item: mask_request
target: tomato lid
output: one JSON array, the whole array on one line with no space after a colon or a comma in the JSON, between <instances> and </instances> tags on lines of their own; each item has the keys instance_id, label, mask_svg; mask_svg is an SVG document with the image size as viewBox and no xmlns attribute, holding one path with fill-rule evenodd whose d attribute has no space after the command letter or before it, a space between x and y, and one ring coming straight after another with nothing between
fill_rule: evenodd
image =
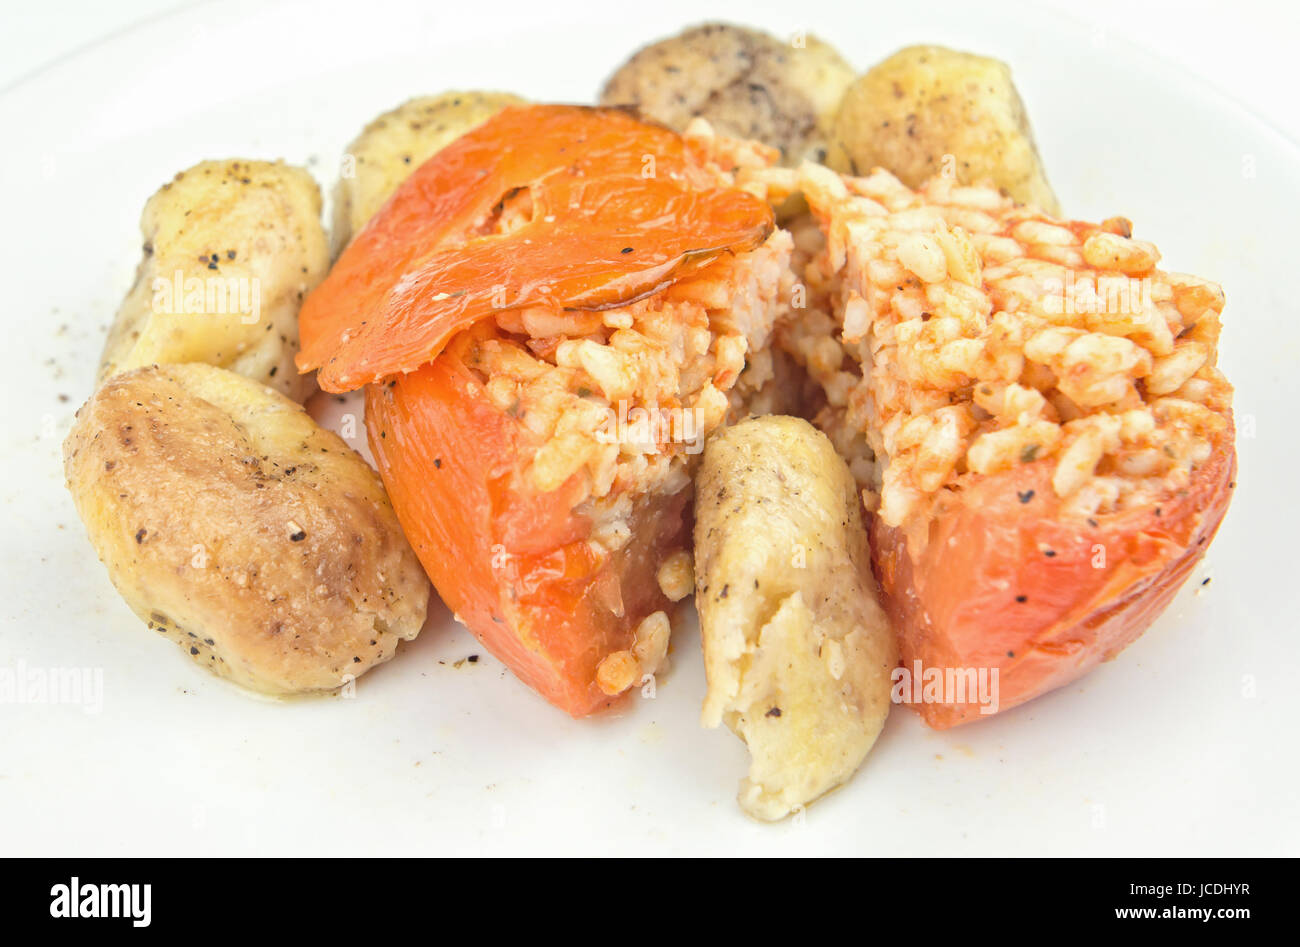
<instances>
[{"instance_id":1,"label":"tomato lid","mask_svg":"<svg viewBox=\"0 0 1300 947\"><path fill-rule=\"evenodd\" d=\"M717 174L693 159L682 137L666 128L644 122L622 109L543 105L506 108L423 163L348 246L324 281L306 299L300 313L299 371L318 369L322 389L341 393L432 362L455 334L503 310L543 305L558 311L613 308L652 294L726 252L743 252L762 244L774 227L771 208L740 188L719 186ZM522 202L524 219L502 227L503 210L512 202Z\"/></svg>"}]
</instances>

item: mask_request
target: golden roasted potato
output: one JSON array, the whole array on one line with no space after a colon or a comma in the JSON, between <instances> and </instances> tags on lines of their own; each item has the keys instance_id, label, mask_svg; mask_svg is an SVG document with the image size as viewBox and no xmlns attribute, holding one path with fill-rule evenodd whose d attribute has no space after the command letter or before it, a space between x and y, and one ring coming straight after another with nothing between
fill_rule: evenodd
<instances>
[{"instance_id":1,"label":"golden roasted potato","mask_svg":"<svg viewBox=\"0 0 1300 947\"><path fill-rule=\"evenodd\" d=\"M827 137L842 95L856 74L832 46L808 35L784 42L762 32L726 24L713 23L699 26L641 49L609 78L599 98L603 105L636 105L644 115L680 131L696 116L706 118L717 132L730 136L756 139L781 150L784 163L794 165L805 159L823 161Z\"/></svg>"},{"instance_id":2,"label":"golden roasted potato","mask_svg":"<svg viewBox=\"0 0 1300 947\"><path fill-rule=\"evenodd\" d=\"M452 91L440 95L415 98L371 121L349 147L344 158L342 174L334 192L331 238L332 252L336 256L380 208L411 172L452 141L481 124L505 106L524 103L523 99L507 93L472 91Z\"/></svg>"},{"instance_id":3,"label":"golden roasted potato","mask_svg":"<svg viewBox=\"0 0 1300 947\"><path fill-rule=\"evenodd\" d=\"M737 799L746 812L764 821L781 818L850 778L877 738L890 707L891 673L898 660L894 638L877 599L857 485L828 439L802 419L768 415L728 427L708 441L696 484L695 581L708 686L701 721L708 727L724 722L748 744L752 762Z\"/></svg>"},{"instance_id":4,"label":"golden roasted potato","mask_svg":"<svg viewBox=\"0 0 1300 947\"><path fill-rule=\"evenodd\" d=\"M299 376L293 359L298 349L297 312L302 299L324 276L329 264L327 244L321 220L321 197L314 179L304 170L278 162L231 160L203 162L178 174L147 201L141 221L144 254L135 281L110 328L99 370L99 382L117 373L152 364L201 362L226 368L270 386L301 403L315 387L312 376Z\"/></svg>"},{"instance_id":5,"label":"golden roasted potato","mask_svg":"<svg viewBox=\"0 0 1300 947\"><path fill-rule=\"evenodd\" d=\"M864 73L845 93L833 126L827 164L841 172L866 176L877 165L893 173L910 187L917 188L928 178L943 173L954 174L961 183L994 185L1019 202L1033 204L1054 215L1060 215L1059 204L1047 180L1023 103L1013 83L1009 67L999 60L936 46L915 46L901 50Z\"/></svg>"},{"instance_id":6,"label":"golden roasted potato","mask_svg":"<svg viewBox=\"0 0 1300 947\"><path fill-rule=\"evenodd\" d=\"M66 481L91 540L119 593L142 620L183 647L200 665L249 689L279 695L332 690L392 657L399 639L414 639L425 618L430 583L405 539L376 473L337 436L317 425L300 406L267 387L223 369L196 363L138 369L112 377L81 409L64 446Z\"/></svg>"}]
</instances>

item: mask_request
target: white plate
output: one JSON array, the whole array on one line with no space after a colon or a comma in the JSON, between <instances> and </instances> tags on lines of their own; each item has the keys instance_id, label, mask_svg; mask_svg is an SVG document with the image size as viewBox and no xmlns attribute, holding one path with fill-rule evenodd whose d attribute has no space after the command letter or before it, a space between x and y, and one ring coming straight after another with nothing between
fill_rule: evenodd
<instances>
[{"instance_id":1,"label":"white plate","mask_svg":"<svg viewBox=\"0 0 1300 947\"><path fill-rule=\"evenodd\" d=\"M21 702L0 706L0 852L11 854L410 853L664 853L1087 854L1294 853L1298 850L1296 741L1283 718L1297 682L1294 465L1300 313L1294 294L1300 185L1296 147L1219 95L1141 52L1075 23L979 4L858 4L852 20L832 3L742 4L709 13L788 35L805 29L830 39L861 68L909 42L938 42L994 54L1012 63L1058 193L1074 216L1097 219L1122 212L1163 249L1167 266L1221 280L1228 294L1222 364L1238 388L1240 486L1218 540L1167 614L1118 660L1078 683L998 718L946 733L928 732L909 711L897 711L858 778L794 822L764 827L742 817L732 799L747 757L733 735L697 726L703 679L693 630L676 639L674 669L653 700L639 700L621 717L574 723L521 686L438 606L421 639L359 682L356 698L277 703L252 699L196 669L175 647L146 631L115 594L87 542L61 481L60 443L76 407L87 395L105 328L134 273L141 204L173 172L209 156L281 157L308 165L327 188L343 146L370 117L412 95L456 87L506 88L539 100L589 101L611 69L636 46L702 18L699 4L527 4L511 10L373 0L367 3L220 4L167 16L94 47L0 96L6 225L0 229L10 394L4 437L1 669L94 668L102 674L102 708Z\"/></svg>"}]
</instances>

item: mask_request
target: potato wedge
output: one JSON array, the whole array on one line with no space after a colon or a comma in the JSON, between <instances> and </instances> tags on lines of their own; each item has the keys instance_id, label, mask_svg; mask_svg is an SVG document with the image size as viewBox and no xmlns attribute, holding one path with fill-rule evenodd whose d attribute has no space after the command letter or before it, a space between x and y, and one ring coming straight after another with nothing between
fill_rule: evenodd
<instances>
[{"instance_id":1,"label":"potato wedge","mask_svg":"<svg viewBox=\"0 0 1300 947\"><path fill-rule=\"evenodd\" d=\"M757 819L778 820L849 779L875 742L890 708L891 673L898 660L895 642L877 598L857 487L848 469L825 436L799 418L767 415L728 428L708 441L696 486L695 564L696 592L708 684L701 722L710 727L725 721L748 745L752 764L737 798L743 809Z\"/></svg>"},{"instance_id":2,"label":"potato wedge","mask_svg":"<svg viewBox=\"0 0 1300 947\"><path fill-rule=\"evenodd\" d=\"M342 174L334 192L331 235L332 254L336 256L364 226L412 171L452 141L483 122L507 105L522 104L524 100L508 93L473 91L451 91L439 95L414 98L371 121L350 145L344 158Z\"/></svg>"},{"instance_id":3,"label":"potato wedge","mask_svg":"<svg viewBox=\"0 0 1300 947\"><path fill-rule=\"evenodd\" d=\"M302 299L324 276L328 266L327 242L321 220L321 197L314 179L304 170L278 162L231 160L203 162L180 173L146 202L141 222L144 255L135 281L110 327L98 374L100 382L117 373L152 364L201 362L229 369L275 389L300 403L315 389L312 376L299 375L293 361L298 348L297 312Z\"/></svg>"},{"instance_id":4,"label":"potato wedge","mask_svg":"<svg viewBox=\"0 0 1300 947\"><path fill-rule=\"evenodd\" d=\"M753 138L780 149L785 164L796 165L802 160L824 161L827 137L844 91L854 79L854 71L833 47L814 37L802 35L786 42L759 31L719 23L705 24L645 47L633 55L607 82L600 96L601 105L636 105L643 114L682 132L694 117L705 117L717 132L734 137Z\"/></svg>"},{"instance_id":5,"label":"potato wedge","mask_svg":"<svg viewBox=\"0 0 1300 947\"><path fill-rule=\"evenodd\" d=\"M914 189L936 174L952 173L960 183L994 185L1019 202L1036 205L1051 214L1060 215L1059 203L1048 182L1024 106L1007 65L999 60L936 46L914 46L903 49L867 71L846 91L834 122L827 164L844 173L866 176L874 166L886 169Z\"/></svg>"},{"instance_id":6,"label":"potato wedge","mask_svg":"<svg viewBox=\"0 0 1300 947\"><path fill-rule=\"evenodd\" d=\"M114 376L81 408L64 447L66 481L90 539L120 594L143 621L184 648L200 665L251 690L280 695L332 690L392 657L399 639L414 639L424 621L430 584L402 533L376 473L336 435L318 426L300 406L269 388L228 371L197 363L138 369Z\"/></svg>"}]
</instances>

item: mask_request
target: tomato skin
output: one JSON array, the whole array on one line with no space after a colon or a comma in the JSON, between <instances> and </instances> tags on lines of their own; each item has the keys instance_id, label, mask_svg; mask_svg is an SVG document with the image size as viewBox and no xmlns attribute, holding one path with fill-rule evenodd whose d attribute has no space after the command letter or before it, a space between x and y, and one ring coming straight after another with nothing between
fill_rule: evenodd
<instances>
[{"instance_id":1,"label":"tomato skin","mask_svg":"<svg viewBox=\"0 0 1300 947\"><path fill-rule=\"evenodd\" d=\"M655 572L662 553L688 544L687 491L636 505L632 527L636 540L613 555L596 556L586 541L592 525L572 510L582 495L578 475L552 493L538 493L525 482L518 461L534 436L492 404L478 378L450 350L422 370L366 389L366 421L370 445L403 530L444 602L500 660L551 703L578 718L619 702L595 685L596 668L610 652L632 648L635 626L650 612L675 609L659 589Z\"/></svg>"},{"instance_id":2,"label":"tomato skin","mask_svg":"<svg viewBox=\"0 0 1300 947\"><path fill-rule=\"evenodd\" d=\"M935 521L923 554L913 560L901 530L872 523L873 557L889 615L899 635L902 666L912 673L918 660L923 668L998 668L998 713L1073 681L1134 642L1170 602L1208 546L1225 515L1234 485L1236 460L1231 426L1219 437L1209 463L1194 472L1188 489L1159 507L1131 510L1087 520L1063 519L1051 482L1054 460L1043 460L974 481ZM940 730L983 718L977 702L963 704L913 703L928 726Z\"/></svg>"},{"instance_id":3,"label":"tomato skin","mask_svg":"<svg viewBox=\"0 0 1300 947\"><path fill-rule=\"evenodd\" d=\"M705 170L682 137L664 127L642 122L620 109L542 105L506 108L429 159L406 180L346 250L300 310L299 371L316 370L323 390L342 393L431 362L457 333L504 310L538 306L558 311L608 309L647 296L724 253L754 249L770 236L775 224L769 205L742 189L720 186L717 175ZM503 233L482 230L506 198L526 191L532 209L528 219Z\"/></svg>"}]
</instances>

